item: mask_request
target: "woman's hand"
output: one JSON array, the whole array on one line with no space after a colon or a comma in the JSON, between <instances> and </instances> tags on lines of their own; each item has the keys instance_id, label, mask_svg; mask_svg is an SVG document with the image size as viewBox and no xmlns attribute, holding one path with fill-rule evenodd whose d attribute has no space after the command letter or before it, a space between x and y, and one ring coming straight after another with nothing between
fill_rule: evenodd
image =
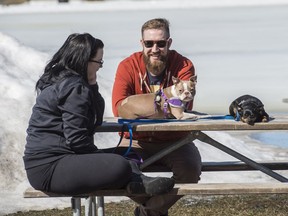
<instances>
[{"instance_id":1,"label":"woman's hand","mask_svg":"<svg viewBox=\"0 0 288 216\"><path fill-rule=\"evenodd\" d=\"M91 85L93 85L97 83L97 76L95 71L89 71L89 69L87 75L88 83Z\"/></svg>"},{"instance_id":2,"label":"woman's hand","mask_svg":"<svg viewBox=\"0 0 288 216\"><path fill-rule=\"evenodd\" d=\"M93 85L97 83L97 77L96 73L97 73L99 69L103 67L103 59L102 61L103 55L103 48L101 48L97 50L95 57L94 57L88 62L87 75L88 83L91 85Z\"/></svg>"}]
</instances>

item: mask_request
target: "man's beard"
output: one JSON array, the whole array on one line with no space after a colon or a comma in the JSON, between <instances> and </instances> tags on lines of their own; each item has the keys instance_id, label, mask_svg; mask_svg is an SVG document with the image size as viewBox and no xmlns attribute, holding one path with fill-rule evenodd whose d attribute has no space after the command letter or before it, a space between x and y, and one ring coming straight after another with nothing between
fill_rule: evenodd
<instances>
[{"instance_id":1,"label":"man's beard","mask_svg":"<svg viewBox=\"0 0 288 216\"><path fill-rule=\"evenodd\" d=\"M148 71L153 74L156 75L156 76L161 74L164 70L166 68L167 58L166 56L162 56L161 54L160 59L153 63L151 63L149 56L148 56L143 53L144 58L144 62Z\"/></svg>"}]
</instances>

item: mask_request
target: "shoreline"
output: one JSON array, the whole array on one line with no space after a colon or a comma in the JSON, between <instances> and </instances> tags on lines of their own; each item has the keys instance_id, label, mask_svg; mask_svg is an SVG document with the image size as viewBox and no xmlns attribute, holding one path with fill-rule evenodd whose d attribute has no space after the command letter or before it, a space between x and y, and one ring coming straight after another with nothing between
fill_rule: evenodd
<instances>
[{"instance_id":1,"label":"shoreline","mask_svg":"<svg viewBox=\"0 0 288 216\"><path fill-rule=\"evenodd\" d=\"M71 0L65 3L60 3L57 1L40 0L42 1L32 0L33 1L28 1L21 4L4 5L0 5L0 14L33 13L56 13L71 12L106 11L115 11L113 10L121 11L140 10L144 10L175 9L185 9L189 8L193 9L206 8L212 8L235 7L244 7L275 6L288 5L288 2L285 0L261 0L263 1L255 0L235 0L232 2L225 0L217 0L217 2L212 1L208 0L196 0L192 1L188 0L183 0L181 5L176 1L171 0L155 1L144 0L140 1L119 0L97 1L91 1Z\"/></svg>"}]
</instances>

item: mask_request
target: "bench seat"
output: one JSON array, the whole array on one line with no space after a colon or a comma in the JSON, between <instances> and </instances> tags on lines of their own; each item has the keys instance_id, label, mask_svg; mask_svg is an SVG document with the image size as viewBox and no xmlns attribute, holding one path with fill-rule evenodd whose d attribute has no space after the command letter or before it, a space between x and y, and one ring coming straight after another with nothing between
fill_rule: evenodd
<instances>
[{"instance_id":1,"label":"bench seat","mask_svg":"<svg viewBox=\"0 0 288 216\"><path fill-rule=\"evenodd\" d=\"M205 172L209 172L228 171L255 171L256 169L243 162L239 161L226 161L222 162L202 162L202 171ZM259 161L258 164L262 165L272 170L288 170L288 161L283 161L279 162L273 161ZM144 172L168 172L170 171L167 167L154 165L150 165L142 170Z\"/></svg>"},{"instance_id":2,"label":"bench seat","mask_svg":"<svg viewBox=\"0 0 288 216\"><path fill-rule=\"evenodd\" d=\"M274 182L272 183L209 183L187 184L176 184L173 189L167 194L174 195L228 195L251 194L288 194L288 183ZM24 191L23 197L26 198L71 197L71 205L73 216L81 216L81 199L85 197L85 216L104 216L104 196L124 196L128 197L129 195L126 190L122 189L114 190L100 190L89 193L75 196L43 192L30 187ZM243 171L256 170L243 162L233 161L227 161L225 162L202 162L202 171ZM276 162L267 162L258 162L262 165L273 170L288 170L288 161ZM165 167L158 166L152 165L154 166L149 166L143 169L143 172L169 172L170 170Z\"/></svg>"},{"instance_id":3,"label":"bench seat","mask_svg":"<svg viewBox=\"0 0 288 216\"><path fill-rule=\"evenodd\" d=\"M174 195L224 195L247 194L267 194L271 193L275 194L277 193L279 194L288 193L288 183L275 183L210 183L188 184L176 184L172 191L167 194ZM73 197L79 197L83 198L93 196L129 196L125 189L119 189L117 190L100 190L93 192ZM36 198L59 197L71 197L70 195L66 195L50 193L45 193L41 191L36 190L31 187L24 192L24 198Z\"/></svg>"}]
</instances>

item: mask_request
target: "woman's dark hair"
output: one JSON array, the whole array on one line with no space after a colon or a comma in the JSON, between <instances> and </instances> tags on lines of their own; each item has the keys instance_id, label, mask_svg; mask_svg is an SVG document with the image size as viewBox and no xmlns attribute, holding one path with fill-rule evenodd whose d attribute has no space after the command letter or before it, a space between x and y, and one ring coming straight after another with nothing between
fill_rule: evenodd
<instances>
[{"instance_id":1,"label":"woman's dark hair","mask_svg":"<svg viewBox=\"0 0 288 216\"><path fill-rule=\"evenodd\" d=\"M36 90L42 90L46 86L57 82L65 77L77 74L83 77L83 79L87 81L87 69L89 60L95 56L98 50L104 47L103 42L99 39L94 38L94 37L87 33L79 34L75 33L68 36L68 37L62 46L54 55L44 69L44 73L36 83Z\"/></svg>"}]
</instances>

